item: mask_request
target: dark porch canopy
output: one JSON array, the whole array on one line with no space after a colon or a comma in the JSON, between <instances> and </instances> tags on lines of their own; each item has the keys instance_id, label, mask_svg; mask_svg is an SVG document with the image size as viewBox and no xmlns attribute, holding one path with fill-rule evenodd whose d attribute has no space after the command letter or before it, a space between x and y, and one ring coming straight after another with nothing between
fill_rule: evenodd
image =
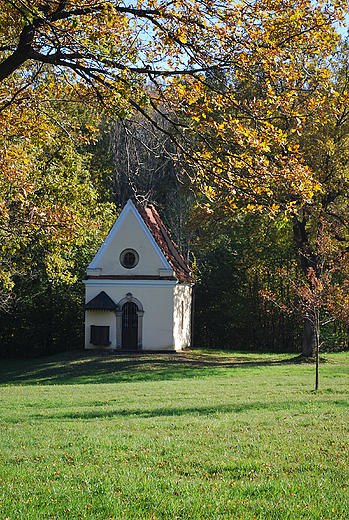
<instances>
[{"instance_id":1,"label":"dark porch canopy","mask_svg":"<svg viewBox=\"0 0 349 520\"><path fill-rule=\"evenodd\" d=\"M85 305L85 310L91 311L95 310L108 311L112 311L116 310L117 306L114 302L105 292L106 291L101 291L100 293L87 303Z\"/></svg>"}]
</instances>

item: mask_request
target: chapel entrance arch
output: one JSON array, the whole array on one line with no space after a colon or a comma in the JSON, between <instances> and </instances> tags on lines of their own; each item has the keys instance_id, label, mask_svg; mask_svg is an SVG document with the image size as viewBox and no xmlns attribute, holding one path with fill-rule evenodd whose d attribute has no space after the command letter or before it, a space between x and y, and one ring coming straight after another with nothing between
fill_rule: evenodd
<instances>
[{"instance_id":1,"label":"chapel entrance arch","mask_svg":"<svg viewBox=\"0 0 349 520\"><path fill-rule=\"evenodd\" d=\"M138 318L137 314L138 308L135 303L131 302L126 302L122 308L122 350L138 350Z\"/></svg>"},{"instance_id":2,"label":"chapel entrance arch","mask_svg":"<svg viewBox=\"0 0 349 520\"><path fill-rule=\"evenodd\" d=\"M142 350L142 340L143 318L144 310L140 301L133 297L132 293L128 293L125 298L119 301L115 312L116 316L116 334L117 332L116 345L118 350Z\"/></svg>"}]
</instances>

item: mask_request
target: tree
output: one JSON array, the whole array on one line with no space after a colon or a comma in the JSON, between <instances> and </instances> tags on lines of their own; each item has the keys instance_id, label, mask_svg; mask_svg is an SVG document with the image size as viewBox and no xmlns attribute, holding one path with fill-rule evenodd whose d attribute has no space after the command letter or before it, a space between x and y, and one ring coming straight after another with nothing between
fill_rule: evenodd
<instances>
[{"instance_id":1,"label":"tree","mask_svg":"<svg viewBox=\"0 0 349 520\"><path fill-rule=\"evenodd\" d=\"M195 197L188 187L189 183L179 164L175 159L176 150L171 140L158 129L153 126L150 121L140 114L135 114L134 117L123 120L104 117L99 127L98 139L89 145L87 149L91 155L90 168L92 177L103 192L105 199L115 203L117 207L123 207L129 198L136 200L139 204L144 205L151 202L156 205L173 238L184 255L188 257L190 247L191 233L186 225L187 219ZM160 119L156 115L152 115L156 120Z\"/></svg>"},{"instance_id":2,"label":"tree","mask_svg":"<svg viewBox=\"0 0 349 520\"><path fill-rule=\"evenodd\" d=\"M193 273L199 284L196 290L195 302L196 314L194 319L196 344L208 348L253 350L293 351L298 349L301 332L301 322L297 314L281 314L274 305L265 301L260 294L264 288L274 293L280 303L289 305L294 298L286 280L279 278L277 271L295 260L297 252L293 244L291 231L281 215L271 222L266 214L252 214L243 212L228 214L216 207L214 212L212 207L202 205L191 212L190 227L195 232L192 247L194 258Z\"/></svg>"},{"instance_id":3,"label":"tree","mask_svg":"<svg viewBox=\"0 0 349 520\"><path fill-rule=\"evenodd\" d=\"M332 51L336 38L330 24L342 17L346 7L345 2L314 6L310 1L258 0L252 3L213 2L185 0L167 3L151 1L135 6L120 5L117 1L102 2L91 5L79 2L3 1L1 30L4 42L1 48L0 79L2 83L2 109L19 104L32 95L41 106L44 100L43 91L52 91L53 77L65 82L64 99L98 100L125 117L133 110L139 111L172 139L194 182L210 196L227 192L230 205L263 206L273 207L280 202L292 204L296 196L311 197L314 187L309 169L302 162L297 147L290 142L288 132L299 130L299 119L309 112L322 107L319 89L328 79L325 59ZM153 117L154 113L160 115L160 120Z\"/></svg>"},{"instance_id":4,"label":"tree","mask_svg":"<svg viewBox=\"0 0 349 520\"><path fill-rule=\"evenodd\" d=\"M67 264L59 259L76 243L82 243L88 235L98 234L99 229L106 230L103 220L109 221L108 213L112 213L111 207L100 205L94 188L89 177L87 159L75 149L70 139L46 117L39 115L35 121L22 115L21 123L13 126L2 135L2 147L0 151L0 191L1 195L0 218L1 251L2 261L1 279L5 289L11 289L11 268L16 274L20 269L17 261L13 261L10 269L11 258L15 258L19 250L26 248L27 266L32 262L31 251L41 250L46 258L52 276L64 276ZM69 119L66 111L65 118Z\"/></svg>"},{"instance_id":5,"label":"tree","mask_svg":"<svg viewBox=\"0 0 349 520\"><path fill-rule=\"evenodd\" d=\"M81 322L83 295L78 280L84 276L84 268L98 248L115 217L115 211L111 204L100 202L89 172L89 157L83 145L92 138L89 125L92 121L91 114L75 107L61 115L61 107L57 103L44 113L38 112L34 121L32 111L28 114L13 109L8 125L2 135L0 183L1 202L0 209L0 304L1 342L0 355L20 353L32 355L71 347L72 343L79 344L79 328L77 316ZM17 118L16 124L10 125L12 118ZM59 125L54 122L59 119L63 122Z\"/></svg>"},{"instance_id":6,"label":"tree","mask_svg":"<svg viewBox=\"0 0 349 520\"><path fill-rule=\"evenodd\" d=\"M284 303L279 301L277 295L269 290L261 292L265 299L273 302L284 312L289 314L301 308L303 318L307 324L306 333L310 335L314 342L311 354L316 357L315 391L319 386L319 353L323 343L321 339L321 327L339 318L348 317L348 306L349 298L348 285L349 281L348 274L348 256L346 252L339 250L327 223L321 218L315 243L312 248L312 257L305 259L307 263L307 269L303 278L299 276L299 272L295 273L295 268L287 270L279 268L279 273L282 279L287 279L288 284L296 299L293 306L288 302Z\"/></svg>"},{"instance_id":7,"label":"tree","mask_svg":"<svg viewBox=\"0 0 349 520\"><path fill-rule=\"evenodd\" d=\"M323 90L320 94L323 100L323 108L321 113L314 113L312 118L303 121L302 137L299 141L300 151L304 158L304 162L309 165L320 188L307 203L295 207L293 213L293 227L295 241L300 252L300 264L305 276L316 277L322 273L321 261L322 255L318 255L318 237L323 235L322 229L325 223L328 236L337 252L337 256L342 258L349 246L348 194L349 184L349 149L348 134L349 114L347 106L348 92L348 44L344 41L331 59L331 78L327 89ZM303 356L312 356L316 351L316 330L314 317L305 316L304 329ZM338 311L337 315L342 314Z\"/></svg>"},{"instance_id":8,"label":"tree","mask_svg":"<svg viewBox=\"0 0 349 520\"><path fill-rule=\"evenodd\" d=\"M309 77L317 87L306 100L303 95L309 96L307 89L292 98L292 112L287 104L283 105L273 123L275 132L278 128L285 137L285 146L292 150L298 150L299 156L298 160L308 172L308 184L302 185L302 194L293 189L291 176L280 174L276 168L272 173L272 165L276 160L275 152L279 144L277 139L270 143L269 155L265 154L267 168L264 172L269 176L270 184L263 187L263 169L258 162L256 155L249 148L247 161L254 157L262 181L256 176L257 182L246 170L246 182L242 195L238 190L240 186L233 185L233 175L216 180L211 186L206 180L202 190L206 190L208 200L213 207L218 199L227 208L237 208L244 205L247 210L268 209L272 216L282 210L293 226L294 237L299 253L299 264L305 276L312 276L320 271L316 244L324 218L337 248L337 255L341 254L348 249L348 137L348 47L345 41L331 57L321 63L327 68L327 81L319 81L317 74L313 75L322 60L314 56L308 69ZM315 320L308 314L304 316L303 356L312 356L316 351L316 330L314 326ZM258 82L251 81L242 83L240 95L250 101L252 99L261 106L269 99L262 89L257 89ZM224 160L232 149L229 143L222 138L225 147ZM243 156L236 146L236 164ZM214 118L220 124L221 111L216 111ZM302 179L297 177L297 167L294 178L303 183ZM255 186L255 195L251 192ZM241 151L246 152L247 146ZM294 117L298 109L298 116Z\"/></svg>"},{"instance_id":9,"label":"tree","mask_svg":"<svg viewBox=\"0 0 349 520\"><path fill-rule=\"evenodd\" d=\"M193 186L202 191L210 201L220 199L227 209L264 210L275 213L280 207L289 213L298 205L304 207L320 188L319 180L313 177L311 168L303 159L297 135L302 132L302 123L316 112L320 114L327 99L323 94L329 84L329 57L336 43L336 36L331 24L342 17L346 7L345 1L314 5L308 0L259 0L249 3L180 0L168 3L152 0L132 6L121 5L117 0L85 4L75 1L2 0L0 19L2 42L0 49L0 123L3 133L1 137L0 221L3 243L3 266L11 264L12 273L3 268L2 281L5 289L10 289L17 266L12 259L38 236L45 252L47 271L61 277L65 263L59 259L59 250L84 237L85 230L96 229L95 206L103 213L79 150L79 142L95 138L99 115L103 111L126 119L137 112L173 141L172 157L188 174ZM77 105L91 107L88 120L81 121ZM67 145L66 137L75 142L75 147Z\"/></svg>"}]
</instances>

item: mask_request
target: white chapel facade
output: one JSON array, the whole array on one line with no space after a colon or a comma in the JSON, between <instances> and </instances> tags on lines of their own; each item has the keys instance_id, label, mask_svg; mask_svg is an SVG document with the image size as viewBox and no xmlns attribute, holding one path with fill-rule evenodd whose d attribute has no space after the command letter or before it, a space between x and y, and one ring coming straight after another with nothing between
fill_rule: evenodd
<instances>
[{"instance_id":1,"label":"white chapel facade","mask_svg":"<svg viewBox=\"0 0 349 520\"><path fill-rule=\"evenodd\" d=\"M192 310L192 290L194 282L187 264L170 237L154 206L142 207L129 200L120 214L104 242L88 267L84 282L86 290L85 319L85 349L105 349L115 351L179 351L189 346L191 342Z\"/></svg>"}]
</instances>

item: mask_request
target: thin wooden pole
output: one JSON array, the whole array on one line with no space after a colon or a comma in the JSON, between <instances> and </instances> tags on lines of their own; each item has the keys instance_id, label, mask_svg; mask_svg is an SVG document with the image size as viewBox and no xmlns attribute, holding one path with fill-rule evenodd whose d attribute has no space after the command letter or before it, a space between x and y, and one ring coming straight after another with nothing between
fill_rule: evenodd
<instances>
[{"instance_id":1,"label":"thin wooden pole","mask_svg":"<svg viewBox=\"0 0 349 520\"><path fill-rule=\"evenodd\" d=\"M316 329L315 333L316 341L316 372L315 389L317 392L319 385L319 362L320 334L320 330L319 313L318 308L315 312L315 323Z\"/></svg>"}]
</instances>

